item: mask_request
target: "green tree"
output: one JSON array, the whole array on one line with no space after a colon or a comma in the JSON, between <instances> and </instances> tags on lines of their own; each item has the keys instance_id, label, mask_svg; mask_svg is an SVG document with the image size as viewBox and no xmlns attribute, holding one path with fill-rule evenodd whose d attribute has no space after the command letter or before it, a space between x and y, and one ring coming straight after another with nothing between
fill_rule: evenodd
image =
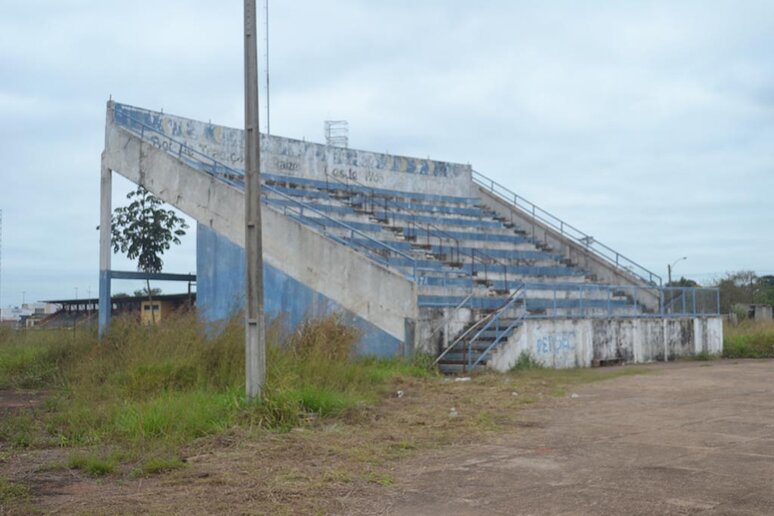
<instances>
[{"instance_id":1,"label":"green tree","mask_svg":"<svg viewBox=\"0 0 774 516\"><path fill-rule=\"evenodd\" d=\"M695 281L681 276L678 281L674 281L674 280L670 283L665 284L668 287L686 287L697 288L702 286Z\"/></svg>"},{"instance_id":2,"label":"green tree","mask_svg":"<svg viewBox=\"0 0 774 516\"><path fill-rule=\"evenodd\" d=\"M754 272L755 271L744 270L740 271L726 273L726 277L716 280L715 285L720 291L721 313L730 313L735 305L740 304L756 303L756 298L758 278Z\"/></svg>"},{"instance_id":3,"label":"green tree","mask_svg":"<svg viewBox=\"0 0 774 516\"><path fill-rule=\"evenodd\" d=\"M139 297L148 296L149 294L147 287L134 291L133 294L135 297ZM162 289L154 287L150 290L150 295L156 296L162 294Z\"/></svg>"},{"instance_id":4,"label":"green tree","mask_svg":"<svg viewBox=\"0 0 774 516\"><path fill-rule=\"evenodd\" d=\"M161 256L175 244L180 244L180 237L184 236L189 225L171 209L164 209L162 201L154 196L142 186L138 186L136 190L128 193L126 198L131 201L128 206L116 208L113 213L111 227L113 251L123 253L131 260L137 260L137 270L148 273L157 273L162 271L163 263ZM146 278L146 291L151 304L153 291L150 286L150 280Z\"/></svg>"}]
</instances>

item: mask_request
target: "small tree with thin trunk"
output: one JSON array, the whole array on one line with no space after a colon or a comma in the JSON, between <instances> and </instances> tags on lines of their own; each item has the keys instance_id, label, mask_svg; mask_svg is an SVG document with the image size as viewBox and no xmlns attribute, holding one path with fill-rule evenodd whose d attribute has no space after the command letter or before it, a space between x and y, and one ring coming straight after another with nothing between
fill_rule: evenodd
<instances>
[{"instance_id":1,"label":"small tree with thin trunk","mask_svg":"<svg viewBox=\"0 0 774 516\"><path fill-rule=\"evenodd\" d=\"M137 260L137 270L148 273L162 272L163 264L161 257L165 251L169 250L172 244L181 244L180 237L184 236L188 225L172 210L164 209L162 202L142 186L138 186L136 190L128 193L126 198L131 201L128 206L116 208L113 213L111 227L113 251L123 253L131 260ZM152 319L155 323L155 318L150 280L146 278L146 288L150 305Z\"/></svg>"}]
</instances>

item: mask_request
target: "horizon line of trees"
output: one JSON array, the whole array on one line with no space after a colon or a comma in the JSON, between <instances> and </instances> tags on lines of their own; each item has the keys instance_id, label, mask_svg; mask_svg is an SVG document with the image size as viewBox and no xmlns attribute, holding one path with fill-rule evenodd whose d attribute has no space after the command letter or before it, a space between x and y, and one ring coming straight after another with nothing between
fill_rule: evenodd
<instances>
[{"instance_id":1,"label":"horizon line of trees","mask_svg":"<svg viewBox=\"0 0 774 516\"><path fill-rule=\"evenodd\" d=\"M676 287L701 287L718 288L720 292L720 313L732 313L735 305L744 304L767 304L774 305L774 275L766 275L758 276L754 271L748 270L739 271L727 272L724 276L711 280L707 285L701 285L695 281L683 277L666 285Z\"/></svg>"}]
</instances>

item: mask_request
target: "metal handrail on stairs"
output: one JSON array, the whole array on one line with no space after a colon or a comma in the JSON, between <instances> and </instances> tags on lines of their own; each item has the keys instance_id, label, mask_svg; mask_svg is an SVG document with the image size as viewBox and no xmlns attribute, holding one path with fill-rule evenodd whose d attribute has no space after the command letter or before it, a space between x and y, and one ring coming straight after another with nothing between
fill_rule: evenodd
<instances>
[{"instance_id":1,"label":"metal handrail on stairs","mask_svg":"<svg viewBox=\"0 0 774 516\"><path fill-rule=\"evenodd\" d=\"M470 369L480 362L481 357L473 364L471 363L472 351L472 347L474 343L483 333L489 329L491 325L497 323L497 331L499 331L499 322L501 315L511 308L519 298L524 298L526 290L523 284L509 297L507 302L500 308L491 315L493 315L489 320L467 343L468 370ZM499 342L500 338L495 341ZM487 352L490 351L488 347Z\"/></svg>"},{"instance_id":2,"label":"metal handrail on stairs","mask_svg":"<svg viewBox=\"0 0 774 516\"><path fill-rule=\"evenodd\" d=\"M431 245L431 238L429 234L431 228L443 235L444 239L456 242L456 247L451 249L456 249L457 256L469 256L471 259L471 270L470 274L471 278L475 275L475 268L476 256L482 257L488 260L490 264L495 264L503 267L505 286L508 290L508 263L504 262L480 249L473 247L468 255L460 250L459 239L436 225L429 222L417 222L413 216L409 221L411 225L407 226L408 234L411 235L413 228L413 237L418 237L419 233L416 229L417 226L421 229L424 224L427 234L427 239L428 245ZM350 178L345 181L335 176L326 173L326 182L331 180L349 189L351 183L369 192L372 208L377 206L375 188L364 184L356 179ZM484 265L484 280L488 281L487 269L486 268L487 262L483 259L479 258L480 263ZM389 218L387 204L386 197L383 210L389 224ZM443 242L441 236L438 236L439 246L443 250Z\"/></svg>"},{"instance_id":3,"label":"metal handrail on stairs","mask_svg":"<svg viewBox=\"0 0 774 516\"><path fill-rule=\"evenodd\" d=\"M617 269L632 275L647 284L662 285L662 278L656 274L585 233L512 191L506 187L490 178L474 170L472 176L474 182L505 202L512 208L516 208L518 212L544 224L557 232L562 236L570 239L603 259Z\"/></svg>"},{"instance_id":4,"label":"metal handrail on stairs","mask_svg":"<svg viewBox=\"0 0 774 516\"><path fill-rule=\"evenodd\" d=\"M479 356L475 362L469 365L469 369L475 368L500 342L504 337L509 336L510 332L526 318L528 313L526 307L519 317L511 321L507 328L501 331L498 329L499 333L496 338ZM525 291L523 290L513 299L514 303L518 297L524 298ZM469 344L469 348L468 357L470 362L471 351L473 340Z\"/></svg>"},{"instance_id":5,"label":"metal handrail on stairs","mask_svg":"<svg viewBox=\"0 0 774 516\"><path fill-rule=\"evenodd\" d=\"M229 166L215 159L192 148L183 142L177 140L136 118L123 112L121 116L123 116L140 126L140 130L118 123L121 128L139 137L141 141L148 142L145 137L146 130L163 138L169 143L178 146L178 151L174 152L171 145L163 145L152 141L151 144L183 161L183 156L208 167L212 166L213 170L208 173L232 186L239 187L238 179L244 178L244 172ZM271 192L293 203L301 217L304 210L312 212L337 226L361 237L373 243L378 247L398 256L408 259L412 265L412 274L411 279L417 281L417 265L416 258L371 237L367 234L343 222L333 218L312 206L284 193L279 190L264 184L260 189Z\"/></svg>"},{"instance_id":6,"label":"metal handrail on stairs","mask_svg":"<svg viewBox=\"0 0 774 516\"><path fill-rule=\"evenodd\" d=\"M463 332L434 360L433 365L437 365L445 356L470 334L479 327L484 324L488 324L494 317L499 317L500 314L511 307L516 297L523 295L525 291L523 282L513 294L509 295L509 297L503 305L485 317L476 322L469 328Z\"/></svg>"}]
</instances>

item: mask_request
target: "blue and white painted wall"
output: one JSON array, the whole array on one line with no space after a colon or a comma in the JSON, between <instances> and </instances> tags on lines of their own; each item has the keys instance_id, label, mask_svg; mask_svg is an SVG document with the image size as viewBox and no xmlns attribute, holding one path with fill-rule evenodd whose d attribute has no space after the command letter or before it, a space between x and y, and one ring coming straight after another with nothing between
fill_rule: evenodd
<instances>
[{"instance_id":1,"label":"blue and white painted wall","mask_svg":"<svg viewBox=\"0 0 774 516\"><path fill-rule=\"evenodd\" d=\"M335 313L340 315L345 323L353 325L361 331L361 338L357 349L358 353L385 357L398 355L408 352L401 339L396 338L363 318L356 315L331 299L315 291L271 264L264 262L264 300L267 322L280 316L287 329L293 329L308 318L316 318ZM197 224L197 305L201 317L216 325L240 312L244 306L245 272L244 249L202 224Z\"/></svg>"},{"instance_id":2,"label":"blue and white painted wall","mask_svg":"<svg viewBox=\"0 0 774 516\"><path fill-rule=\"evenodd\" d=\"M261 170L265 173L320 180L353 181L371 187L431 194L467 197L474 196L471 165L461 164L336 147L276 136L268 136L261 134ZM240 170L244 170L244 141L243 130L166 114L126 105L115 103L115 123L131 127L139 121L157 131L187 145L191 149L213 158L230 167ZM159 138L158 145L162 146L166 143Z\"/></svg>"},{"instance_id":3,"label":"blue and white painted wall","mask_svg":"<svg viewBox=\"0 0 774 516\"><path fill-rule=\"evenodd\" d=\"M215 321L228 317L241 307L243 286L244 206L244 191L217 180L188 161L194 154L193 146L174 152L164 148L165 139L152 142L158 128L191 146L195 141L215 142L241 150L241 132L161 114L109 103L107 112L106 145L102 160L103 170L117 172L133 182L144 186L155 195L198 221L199 243L197 253L199 308L208 320ZM264 205L262 209L266 295L265 303L269 316L281 313L290 325L306 318L336 312L362 330L360 353L387 356L409 352L413 346L413 330L418 314L416 284L401 273L369 259L357 252Z\"/></svg>"}]
</instances>

